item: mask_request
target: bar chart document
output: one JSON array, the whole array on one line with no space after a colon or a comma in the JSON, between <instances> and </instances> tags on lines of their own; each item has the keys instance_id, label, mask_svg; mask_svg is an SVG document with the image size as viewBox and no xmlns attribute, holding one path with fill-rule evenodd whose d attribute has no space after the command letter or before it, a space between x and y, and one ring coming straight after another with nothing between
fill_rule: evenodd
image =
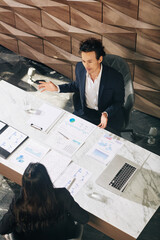
<instances>
[{"instance_id":1,"label":"bar chart document","mask_svg":"<svg viewBox=\"0 0 160 240\"><path fill-rule=\"evenodd\" d=\"M21 149L16 151L10 158L9 160L10 162L10 166L14 168L16 165L16 171L23 175L24 171L29 164L31 162L36 163L34 162L39 162L43 159L50 149L49 147L32 139L28 139L28 140L25 144Z\"/></svg>"}]
</instances>

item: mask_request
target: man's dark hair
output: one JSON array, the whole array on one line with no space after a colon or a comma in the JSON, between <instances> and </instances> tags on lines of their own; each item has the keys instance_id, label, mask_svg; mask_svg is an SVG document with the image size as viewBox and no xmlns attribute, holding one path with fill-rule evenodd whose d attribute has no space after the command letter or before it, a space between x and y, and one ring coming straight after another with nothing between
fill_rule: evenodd
<instances>
[{"instance_id":1,"label":"man's dark hair","mask_svg":"<svg viewBox=\"0 0 160 240\"><path fill-rule=\"evenodd\" d=\"M104 46L102 44L101 40L99 40L94 38L90 38L86 40L81 42L80 45L80 53L83 52L90 52L95 51L96 55L96 56L97 61L100 57L101 56L105 56Z\"/></svg>"}]
</instances>

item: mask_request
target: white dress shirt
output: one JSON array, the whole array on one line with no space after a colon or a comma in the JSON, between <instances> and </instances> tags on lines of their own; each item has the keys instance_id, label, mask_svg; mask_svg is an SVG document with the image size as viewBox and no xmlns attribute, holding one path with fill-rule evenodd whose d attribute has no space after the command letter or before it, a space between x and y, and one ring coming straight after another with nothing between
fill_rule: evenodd
<instances>
[{"instance_id":1,"label":"white dress shirt","mask_svg":"<svg viewBox=\"0 0 160 240\"><path fill-rule=\"evenodd\" d=\"M86 100L86 105L88 108L98 110L98 98L100 82L101 78L102 70L102 65L101 63L101 68L99 74L95 80L93 81L87 71L86 76L85 94Z\"/></svg>"}]
</instances>

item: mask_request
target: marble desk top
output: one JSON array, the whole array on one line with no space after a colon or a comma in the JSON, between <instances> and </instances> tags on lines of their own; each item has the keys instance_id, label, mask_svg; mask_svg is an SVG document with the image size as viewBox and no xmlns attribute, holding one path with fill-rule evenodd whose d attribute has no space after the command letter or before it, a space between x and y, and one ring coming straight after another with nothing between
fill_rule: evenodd
<instances>
[{"instance_id":1,"label":"marble desk top","mask_svg":"<svg viewBox=\"0 0 160 240\"><path fill-rule=\"evenodd\" d=\"M131 239L137 239L137 238L160 205L160 158L159 156L144 149L124 139L110 133L109 134L116 138L121 139L124 144L118 153L128 159L142 166L141 170L140 170L129 184L121 196L119 196L111 192L106 190L95 183L96 180L106 166L103 164L95 160L86 154L96 141L103 135L106 130L101 129L97 127L79 150L73 155L72 160L92 173L91 177L76 195L75 198L78 203L89 212L98 218L131 236ZM24 104L27 100L32 106L32 108L38 108L45 100L38 97L39 93L32 94L24 91L4 81L0 81L0 120L4 121L13 127L18 129L32 138L46 144L52 148L52 144L54 135L49 133L47 134L39 131L27 125L26 123L30 116L29 114L24 111ZM0 163L1 163L9 167L10 157L6 160L0 158ZM91 197L91 193L98 193L100 197L98 200ZM59 123L58 121L54 127L56 127ZM55 101L58 101L57 96Z\"/></svg>"}]
</instances>

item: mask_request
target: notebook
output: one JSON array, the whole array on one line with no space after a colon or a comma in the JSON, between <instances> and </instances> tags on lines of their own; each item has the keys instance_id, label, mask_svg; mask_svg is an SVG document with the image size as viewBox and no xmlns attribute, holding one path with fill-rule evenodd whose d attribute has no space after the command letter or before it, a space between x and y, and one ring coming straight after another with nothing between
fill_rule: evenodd
<instances>
[{"instance_id":1,"label":"notebook","mask_svg":"<svg viewBox=\"0 0 160 240\"><path fill-rule=\"evenodd\" d=\"M119 195L121 195L129 182L135 175L135 174L140 168L140 166L138 164L134 163L131 161L122 156L118 155L116 155L113 159L101 174L96 181L97 184L106 189L110 191Z\"/></svg>"}]
</instances>

